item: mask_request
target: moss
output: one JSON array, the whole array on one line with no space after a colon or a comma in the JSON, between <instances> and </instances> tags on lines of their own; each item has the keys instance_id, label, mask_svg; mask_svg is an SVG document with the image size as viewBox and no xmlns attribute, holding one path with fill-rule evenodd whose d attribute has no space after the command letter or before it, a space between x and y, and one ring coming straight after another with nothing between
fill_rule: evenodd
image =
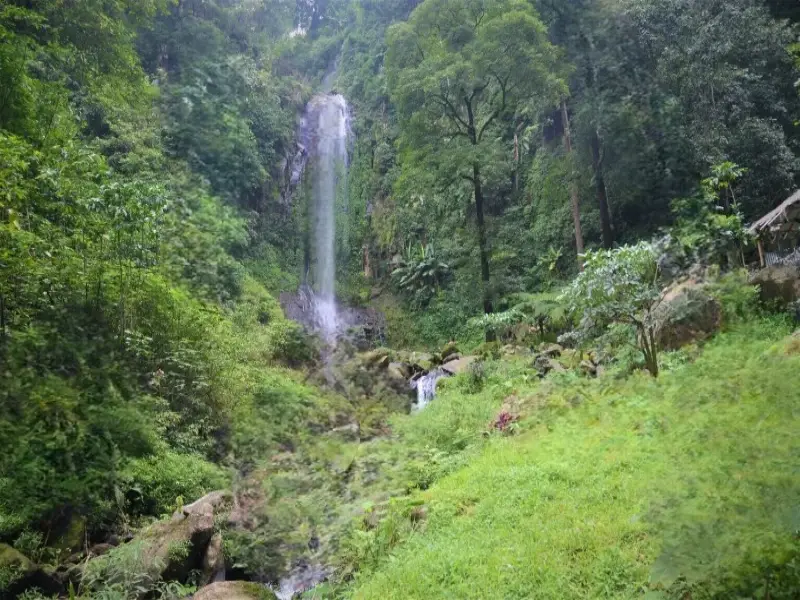
<instances>
[{"instance_id":1,"label":"moss","mask_svg":"<svg viewBox=\"0 0 800 600\"><path fill-rule=\"evenodd\" d=\"M243 592L247 593L252 595L254 599L261 600L277 600L277 596L270 590L264 586L255 583L243 582L240 586Z\"/></svg>"},{"instance_id":2,"label":"moss","mask_svg":"<svg viewBox=\"0 0 800 600\"><path fill-rule=\"evenodd\" d=\"M37 568L29 559L12 547L5 544L0 544L0 591L8 589L15 583L34 572Z\"/></svg>"}]
</instances>

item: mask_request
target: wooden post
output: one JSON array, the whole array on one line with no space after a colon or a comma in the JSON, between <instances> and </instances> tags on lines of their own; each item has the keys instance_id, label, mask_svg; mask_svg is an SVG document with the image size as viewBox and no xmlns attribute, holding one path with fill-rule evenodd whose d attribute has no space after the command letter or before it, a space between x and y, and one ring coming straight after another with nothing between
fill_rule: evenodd
<instances>
[{"instance_id":1,"label":"wooden post","mask_svg":"<svg viewBox=\"0 0 800 600\"><path fill-rule=\"evenodd\" d=\"M758 237L757 240L757 244L759 256L760 267L763 268L766 266L765 257L762 238Z\"/></svg>"}]
</instances>

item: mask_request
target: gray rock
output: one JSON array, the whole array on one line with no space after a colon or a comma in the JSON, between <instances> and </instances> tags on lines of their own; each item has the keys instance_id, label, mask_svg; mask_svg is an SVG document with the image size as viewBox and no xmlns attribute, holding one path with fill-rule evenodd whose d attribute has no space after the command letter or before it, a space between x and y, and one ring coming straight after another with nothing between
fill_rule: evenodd
<instances>
[{"instance_id":1,"label":"gray rock","mask_svg":"<svg viewBox=\"0 0 800 600\"><path fill-rule=\"evenodd\" d=\"M177 511L173 514L173 518L181 515L188 516L199 511L204 513L207 509L201 507L206 504L210 505L212 513L223 507L232 503L233 497L232 492L225 490L220 490L212 492L190 504L183 507L181 511Z\"/></svg>"},{"instance_id":2,"label":"gray rock","mask_svg":"<svg viewBox=\"0 0 800 600\"><path fill-rule=\"evenodd\" d=\"M413 371L412 367L408 363L398 362L391 362L388 368L388 372L390 376L399 379L407 380L412 377Z\"/></svg>"},{"instance_id":3,"label":"gray rock","mask_svg":"<svg viewBox=\"0 0 800 600\"><path fill-rule=\"evenodd\" d=\"M452 375L457 375L464 372L477 360L477 356L465 356L448 362L442 366L442 370Z\"/></svg>"},{"instance_id":4,"label":"gray rock","mask_svg":"<svg viewBox=\"0 0 800 600\"><path fill-rule=\"evenodd\" d=\"M760 289L760 299L765 302L777 302L784 307L800 299L800 267L792 265L776 265L759 270L751 276L750 283L758 285Z\"/></svg>"},{"instance_id":5,"label":"gray rock","mask_svg":"<svg viewBox=\"0 0 800 600\"><path fill-rule=\"evenodd\" d=\"M556 372L561 373L566 372L565 367L559 362L554 359L544 355L538 355L534 361L532 366L538 371L541 376L544 376L551 372Z\"/></svg>"},{"instance_id":6,"label":"gray rock","mask_svg":"<svg viewBox=\"0 0 800 600\"><path fill-rule=\"evenodd\" d=\"M689 343L703 341L718 331L722 323L722 313L720 303L707 292L703 283L697 280L689 280L673 286L665 292L664 297L654 314L657 325L657 341L660 348L667 350L675 350Z\"/></svg>"},{"instance_id":7,"label":"gray rock","mask_svg":"<svg viewBox=\"0 0 800 600\"><path fill-rule=\"evenodd\" d=\"M539 354L551 358L555 358L560 357L564 350L562 346L558 344L543 344L539 349Z\"/></svg>"},{"instance_id":8,"label":"gray rock","mask_svg":"<svg viewBox=\"0 0 800 600\"><path fill-rule=\"evenodd\" d=\"M212 582L218 573L223 572L225 568L225 562L223 550L223 536L219 533L215 533L212 537L206 549L203 559L202 569L203 575L203 581L207 584Z\"/></svg>"},{"instance_id":9,"label":"gray rock","mask_svg":"<svg viewBox=\"0 0 800 600\"><path fill-rule=\"evenodd\" d=\"M452 360L454 355L458 354L460 355L459 348L455 342L450 342L444 346L440 354L440 356L443 362L448 362Z\"/></svg>"},{"instance_id":10,"label":"gray rock","mask_svg":"<svg viewBox=\"0 0 800 600\"><path fill-rule=\"evenodd\" d=\"M592 361L588 360L582 360L579 366L580 370L587 375L593 377L597 376L598 372L598 368Z\"/></svg>"}]
</instances>

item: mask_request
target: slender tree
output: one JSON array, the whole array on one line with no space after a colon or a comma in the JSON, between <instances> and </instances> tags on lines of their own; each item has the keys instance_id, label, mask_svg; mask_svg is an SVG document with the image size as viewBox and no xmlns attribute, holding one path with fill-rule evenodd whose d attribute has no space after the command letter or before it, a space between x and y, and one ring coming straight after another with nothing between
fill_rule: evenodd
<instances>
[{"instance_id":1,"label":"slender tree","mask_svg":"<svg viewBox=\"0 0 800 600\"><path fill-rule=\"evenodd\" d=\"M570 193L571 209L575 232L576 248L579 262L584 251L584 243L581 225L578 187L573 174L573 181L570 182ZM564 135L563 133L565 150L571 162L572 149L572 145L570 123L566 100L562 98L561 107L561 112Z\"/></svg>"}]
</instances>

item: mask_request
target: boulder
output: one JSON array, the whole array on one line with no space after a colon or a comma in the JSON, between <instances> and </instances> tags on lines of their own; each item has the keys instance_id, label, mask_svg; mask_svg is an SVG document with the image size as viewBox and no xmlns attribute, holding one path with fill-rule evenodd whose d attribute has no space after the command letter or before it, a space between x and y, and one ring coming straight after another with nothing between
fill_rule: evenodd
<instances>
[{"instance_id":1,"label":"boulder","mask_svg":"<svg viewBox=\"0 0 800 600\"><path fill-rule=\"evenodd\" d=\"M21 553L9 545L0 543L0 575L2 575L0 597L15 598L20 593L29 588L38 588L46 594L58 593L61 589L61 585L53 573L46 569L37 565Z\"/></svg>"},{"instance_id":2,"label":"boulder","mask_svg":"<svg viewBox=\"0 0 800 600\"><path fill-rule=\"evenodd\" d=\"M597 365L590 360L582 360L579 366L580 370L585 374L591 377L596 377L598 374L598 369Z\"/></svg>"},{"instance_id":3,"label":"boulder","mask_svg":"<svg viewBox=\"0 0 800 600\"><path fill-rule=\"evenodd\" d=\"M549 373L552 372L562 373L566 371L565 367L558 361L545 355L538 355L535 359L532 365L539 373L543 377Z\"/></svg>"},{"instance_id":4,"label":"boulder","mask_svg":"<svg viewBox=\"0 0 800 600\"><path fill-rule=\"evenodd\" d=\"M539 348L539 355L545 356L549 358L555 358L560 357L564 350L562 346L558 344L542 344Z\"/></svg>"},{"instance_id":5,"label":"boulder","mask_svg":"<svg viewBox=\"0 0 800 600\"><path fill-rule=\"evenodd\" d=\"M220 490L212 492L190 504L183 507L181 511L177 511L173 514L173 518L177 517L181 515L188 516L198 512L205 512L208 510L203 505L210 505L212 514L213 513L224 507L232 505L233 498L232 493L226 490Z\"/></svg>"},{"instance_id":6,"label":"boulder","mask_svg":"<svg viewBox=\"0 0 800 600\"><path fill-rule=\"evenodd\" d=\"M388 372L391 377L398 379L406 380L410 379L413 374L413 369L411 365L401 362L391 362L388 368Z\"/></svg>"},{"instance_id":7,"label":"boulder","mask_svg":"<svg viewBox=\"0 0 800 600\"><path fill-rule=\"evenodd\" d=\"M257 583L237 581L232 581L228 582L218 582L202 588L193 596L194 600L277 600L275 594L268 588Z\"/></svg>"},{"instance_id":8,"label":"boulder","mask_svg":"<svg viewBox=\"0 0 800 600\"><path fill-rule=\"evenodd\" d=\"M444 346L440 354L441 358L443 362L448 362L452 360L453 355L459 354L459 350L457 344L454 342L450 342Z\"/></svg>"},{"instance_id":9,"label":"boulder","mask_svg":"<svg viewBox=\"0 0 800 600\"><path fill-rule=\"evenodd\" d=\"M223 539L221 533L215 533L212 537L206 549L202 564L203 582L207 584L213 581L218 573L224 573L225 566L225 562L223 550Z\"/></svg>"},{"instance_id":10,"label":"boulder","mask_svg":"<svg viewBox=\"0 0 800 600\"><path fill-rule=\"evenodd\" d=\"M433 367L433 357L430 353L413 352L410 357L409 361L415 371L426 372L430 371Z\"/></svg>"},{"instance_id":11,"label":"boulder","mask_svg":"<svg viewBox=\"0 0 800 600\"><path fill-rule=\"evenodd\" d=\"M383 348L379 348L366 353L361 356L361 362L368 368L374 368L381 369L388 368L391 361L390 356L390 350Z\"/></svg>"},{"instance_id":12,"label":"boulder","mask_svg":"<svg viewBox=\"0 0 800 600\"><path fill-rule=\"evenodd\" d=\"M232 494L227 491L217 491L209 494L175 512L171 519L157 522L146 528L136 535L131 542L141 544L142 562L146 570L166 581L184 581L192 570L203 570L209 553L209 547L214 531L215 512L224 513L232 504ZM102 558L95 558L92 560L105 560ZM101 550L107 551L108 547Z\"/></svg>"},{"instance_id":13,"label":"boulder","mask_svg":"<svg viewBox=\"0 0 800 600\"><path fill-rule=\"evenodd\" d=\"M760 297L762 301L786 306L800 299L800 267L793 265L775 265L759 270L751 276L750 283L758 285L760 289Z\"/></svg>"},{"instance_id":14,"label":"boulder","mask_svg":"<svg viewBox=\"0 0 800 600\"><path fill-rule=\"evenodd\" d=\"M697 280L689 280L671 287L665 293L662 301L656 309L654 315L657 325L657 342L663 350L675 350L689 343L702 341L714 334L721 327L722 313L720 303L706 291L704 284Z\"/></svg>"},{"instance_id":15,"label":"boulder","mask_svg":"<svg viewBox=\"0 0 800 600\"><path fill-rule=\"evenodd\" d=\"M448 362L442 366L442 370L451 375L457 375L466 371L478 358L474 356L466 356Z\"/></svg>"}]
</instances>

